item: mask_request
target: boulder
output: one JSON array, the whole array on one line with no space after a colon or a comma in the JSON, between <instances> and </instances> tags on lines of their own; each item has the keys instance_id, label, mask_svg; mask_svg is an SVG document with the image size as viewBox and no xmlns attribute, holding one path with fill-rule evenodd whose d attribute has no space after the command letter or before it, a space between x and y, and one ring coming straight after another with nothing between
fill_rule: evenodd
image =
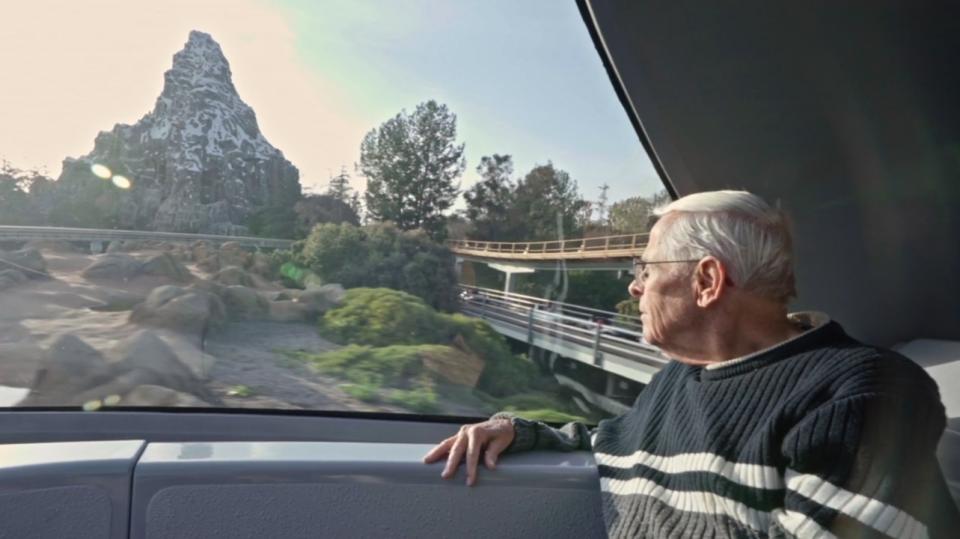
<instances>
[{"instance_id":1,"label":"boulder","mask_svg":"<svg viewBox=\"0 0 960 539\"><path fill-rule=\"evenodd\" d=\"M218 401L189 367L165 341L152 332L141 330L122 340L108 353L109 361L76 337L64 337L57 339L40 363L30 392L19 406L35 406L52 405L61 406L82 405L91 409L124 403L123 398L142 386L160 386L174 392L192 395L197 399L212 402Z\"/></svg>"},{"instance_id":2,"label":"boulder","mask_svg":"<svg viewBox=\"0 0 960 539\"><path fill-rule=\"evenodd\" d=\"M208 279L196 279L187 287L188 289L199 290L213 294L219 297L222 297L225 286Z\"/></svg>"},{"instance_id":3,"label":"boulder","mask_svg":"<svg viewBox=\"0 0 960 539\"><path fill-rule=\"evenodd\" d=\"M166 407L208 407L208 403L193 395L160 386L150 384L137 386L119 400L119 406L143 406Z\"/></svg>"},{"instance_id":4,"label":"boulder","mask_svg":"<svg viewBox=\"0 0 960 539\"><path fill-rule=\"evenodd\" d=\"M420 355L424 368L449 383L475 388L485 367L485 361L476 355L454 347L446 346L424 347Z\"/></svg>"},{"instance_id":5,"label":"boulder","mask_svg":"<svg viewBox=\"0 0 960 539\"><path fill-rule=\"evenodd\" d=\"M16 269L31 279L44 278L48 278L45 260L38 250L30 248L27 248L14 251L0 251L0 269Z\"/></svg>"},{"instance_id":6,"label":"boulder","mask_svg":"<svg viewBox=\"0 0 960 539\"><path fill-rule=\"evenodd\" d=\"M268 319L272 321L281 322L309 321L315 322L317 318L316 313L307 305L292 301L270 301L268 311Z\"/></svg>"},{"instance_id":7,"label":"boulder","mask_svg":"<svg viewBox=\"0 0 960 539\"><path fill-rule=\"evenodd\" d=\"M97 384L97 373L100 373L100 383L107 381L108 377L104 376L103 370L107 367L107 362L99 352L81 339L69 334L55 338L38 366L31 389L39 395L54 397L67 393L85 389L84 385Z\"/></svg>"},{"instance_id":8,"label":"boulder","mask_svg":"<svg viewBox=\"0 0 960 539\"><path fill-rule=\"evenodd\" d=\"M149 257L141 266L140 273L144 275L149 275L167 278L176 282L187 282L193 277L191 273L188 269L169 253L162 253Z\"/></svg>"},{"instance_id":9,"label":"boulder","mask_svg":"<svg viewBox=\"0 0 960 539\"><path fill-rule=\"evenodd\" d=\"M112 366L114 371L123 375L122 382L139 382L126 388L118 387L104 394L126 394L137 385L157 385L203 397L208 393L191 369L179 358L165 341L152 332L141 330L118 343L110 352L116 363ZM115 380L122 381L119 375Z\"/></svg>"},{"instance_id":10,"label":"boulder","mask_svg":"<svg viewBox=\"0 0 960 539\"><path fill-rule=\"evenodd\" d=\"M106 253L108 254L98 255L94 261L80 273L85 279L118 281L125 282L137 276L141 269L142 263L132 256L124 253Z\"/></svg>"},{"instance_id":11,"label":"boulder","mask_svg":"<svg viewBox=\"0 0 960 539\"><path fill-rule=\"evenodd\" d=\"M165 329L199 338L202 342L208 330L224 320L224 306L216 296L200 290L192 290L170 285L166 285L153 289L145 300L134 308L129 319L132 324Z\"/></svg>"},{"instance_id":12,"label":"boulder","mask_svg":"<svg viewBox=\"0 0 960 539\"><path fill-rule=\"evenodd\" d=\"M343 287L339 284L327 284L317 288L313 288L302 291L294 297L293 301L306 305L316 314L322 314L331 309L339 305L343 302L346 293Z\"/></svg>"},{"instance_id":13,"label":"boulder","mask_svg":"<svg viewBox=\"0 0 960 539\"><path fill-rule=\"evenodd\" d=\"M174 244L168 243L164 245L164 250L177 260L183 262L187 262L193 260L191 249L187 246L183 244Z\"/></svg>"},{"instance_id":14,"label":"boulder","mask_svg":"<svg viewBox=\"0 0 960 539\"><path fill-rule=\"evenodd\" d=\"M253 253L250 266L250 271L265 278L269 279L273 279L273 264L269 255L259 251L254 253Z\"/></svg>"},{"instance_id":15,"label":"boulder","mask_svg":"<svg viewBox=\"0 0 960 539\"><path fill-rule=\"evenodd\" d=\"M219 247L219 261L220 267L235 266L245 268L249 266L252 260L252 254L244 249L238 242L226 242Z\"/></svg>"},{"instance_id":16,"label":"boulder","mask_svg":"<svg viewBox=\"0 0 960 539\"><path fill-rule=\"evenodd\" d=\"M121 246L121 250L126 252L133 251L139 251L148 249L154 246L150 240L124 240Z\"/></svg>"},{"instance_id":17,"label":"boulder","mask_svg":"<svg viewBox=\"0 0 960 539\"><path fill-rule=\"evenodd\" d=\"M32 384L36 376L36 372L46 356L46 351L29 340L25 339L17 342L0 342L0 379L3 385L17 387L27 387Z\"/></svg>"},{"instance_id":18,"label":"boulder","mask_svg":"<svg viewBox=\"0 0 960 539\"><path fill-rule=\"evenodd\" d=\"M24 249L32 249L57 253L73 254L78 253L83 253L84 251L65 241L55 240L31 240L24 245Z\"/></svg>"},{"instance_id":19,"label":"boulder","mask_svg":"<svg viewBox=\"0 0 960 539\"><path fill-rule=\"evenodd\" d=\"M90 295L99 300L101 304L90 308L97 311L102 311L113 312L131 310L135 306L145 300L145 295L114 288L100 287L93 287L90 291Z\"/></svg>"},{"instance_id":20,"label":"boulder","mask_svg":"<svg viewBox=\"0 0 960 539\"><path fill-rule=\"evenodd\" d=\"M193 259L198 261L207 259L217 254L217 249L215 245L208 241L204 240L198 240L191 244L190 247L191 255Z\"/></svg>"},{"instance_id":21,"label":"boulder","mask_svg":"<svg viewBox=\"0 0 960 539\"><path fill-rule=\"evenodd\" d=\"M28 277L18 270L12 269L4 269L0 271L0 290L2 290L13 287L28 280Z\"/></svg>"},{"instance_id":22,"label":"boulder","mask_svg":"<svg viewBox=\"0 0 960 539\"><path fill-rule=\"evenodd\" d=\"M254 288L258 286L258 281L250 274L242 268L235 266L229 266L221 269L212 277L212 280L223 285L239 285Z\"/></svg>"},{"instance_id":23,"label":"boulder","mask_svg":"<svg viewBox=\"0 0 960 539\"><path fill-rule=\"evenodd\" d=\"M267 299L260 294L255 290L247 287L233 285L235 286L227 286L222 289L221 299L223 300L227 316L231 319L244 320L255 320L267 318L270 308Z\"/></svg>"},{"instance_id":24,"label":"boulder","mask_svg":"<svg viewBox=\"0 0 960 539\"><path fill-rule=\"evenodd\" d=\"M110 241L105 251L107 253L114 253L122 251L122 242L118 240Z\"/></svg>"}]
</instances>

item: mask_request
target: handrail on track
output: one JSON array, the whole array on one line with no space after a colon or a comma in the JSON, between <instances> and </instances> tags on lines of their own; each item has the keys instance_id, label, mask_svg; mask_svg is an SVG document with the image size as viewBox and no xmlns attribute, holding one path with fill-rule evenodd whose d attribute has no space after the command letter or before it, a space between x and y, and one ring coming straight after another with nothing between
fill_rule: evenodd
<instances>
[{"instance_id":1,"label":"handrail on track","mask_svg":"<svg viewBox=\"0 0 960 539\"><path fill-rule=\"evenodd\" d=\"M448 247L456 253L502 258L522 259L527 258L537 259L552 258L627 258L640 255L648 243L649 233L630 234L543 241L516 242L484 241L464 239L460 240L451 240L447 242Z\"/></svg>"}]
</instances>

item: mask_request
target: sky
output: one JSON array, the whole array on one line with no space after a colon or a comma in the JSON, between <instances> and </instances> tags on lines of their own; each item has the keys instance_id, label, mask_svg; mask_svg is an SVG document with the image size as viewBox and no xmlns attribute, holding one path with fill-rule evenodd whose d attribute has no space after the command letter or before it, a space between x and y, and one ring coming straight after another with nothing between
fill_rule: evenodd
<instances>
[{"instance_id":1,"label":"sky","mask_svg":"<svg viewBox=\"0 0 960 539\"><path fill-rule=\"evenodd\" d=\"M587 200L597 200L602 183L609 184L609 201L652 193L663 188L611 85L573 1L541 0L459 0L455 2L412 0L88 0L81 2L25 0L0 7L5 29L0 34L0 61L4 74L0 89L0 157L21 168L40 168L57 177L63 158L89 154L96 134L118 123L133 123L153 108L174 53L183 48L190 30L208 31L225 51L240 97L255 110L263 135L298 168L306 191L323 191L331 175L346 166L355 187L362 189L365 181L354 172L362 136L402 110L410 111L429 98L445 104L458 116L458 140L466 144L467 169L460 183L465 190L478 179L475 169L482 156L496 153L513 155L516 177L549 160L572 175Z\"/></svg>"}]
</instances>

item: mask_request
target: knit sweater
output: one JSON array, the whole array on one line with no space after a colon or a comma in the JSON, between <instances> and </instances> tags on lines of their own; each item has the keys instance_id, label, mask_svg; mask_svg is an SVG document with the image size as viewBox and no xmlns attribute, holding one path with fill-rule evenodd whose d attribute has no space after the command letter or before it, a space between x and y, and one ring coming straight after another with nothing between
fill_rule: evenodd
<instances>
[{"instance_id":1,"label":"knit sweater","mask_svg":"<svg viewBox=\"0 0 960 539\"><path fill-rule=\"evenodd\" d=\"M600 422L592 431L581 423L570 423L559 429L513 417L516 435L508 451L539 449L593 450L598 467L605 525L611 537L920 537L960 537L960 520L935 457L935 447L946 424L936 384L918 365L895 353L861 344L845 334L837 322L829 322L780 345L745 358L705 368L672 362L654 377L626 414Z\"/></svg>"}]
</instances>

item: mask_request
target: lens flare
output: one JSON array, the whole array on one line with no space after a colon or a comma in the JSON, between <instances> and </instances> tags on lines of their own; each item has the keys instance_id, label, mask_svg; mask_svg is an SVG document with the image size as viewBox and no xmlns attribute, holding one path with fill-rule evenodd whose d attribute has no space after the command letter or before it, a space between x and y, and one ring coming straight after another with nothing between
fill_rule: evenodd
<instances>
[{"instance_id":1,"label":"lens flare","mask_svg":"<svg viewBox=\"0 0 960 539\"><path fill-rule=\"evenodd\" d=\"M102 406L102 402L98 399L87 401L82 406L83 411L98 411Z\"/></svg>"},{"instance_id":2,"label":"lens flare","mask_svg":"<svg viewBox=\"0 0 960 539\"><path fill-rule=\"evenodd\" d=\"M132 184L130 180L124 176L120 175L115 175L112 177L112 181L115 186L122 189L129 189Z\"/></svg>"},{"instance_id":3,"label":"lens flare","mask_svg":"<svg viewBox=\"0 0 960 539\"><path fill-rule=\"evenodd\" d=\"M100 164L93 164L91 167L91 172L98 177L102 179L110 179L113 174L111 170L107 166Z\"/></svg>"}]
</instances>

